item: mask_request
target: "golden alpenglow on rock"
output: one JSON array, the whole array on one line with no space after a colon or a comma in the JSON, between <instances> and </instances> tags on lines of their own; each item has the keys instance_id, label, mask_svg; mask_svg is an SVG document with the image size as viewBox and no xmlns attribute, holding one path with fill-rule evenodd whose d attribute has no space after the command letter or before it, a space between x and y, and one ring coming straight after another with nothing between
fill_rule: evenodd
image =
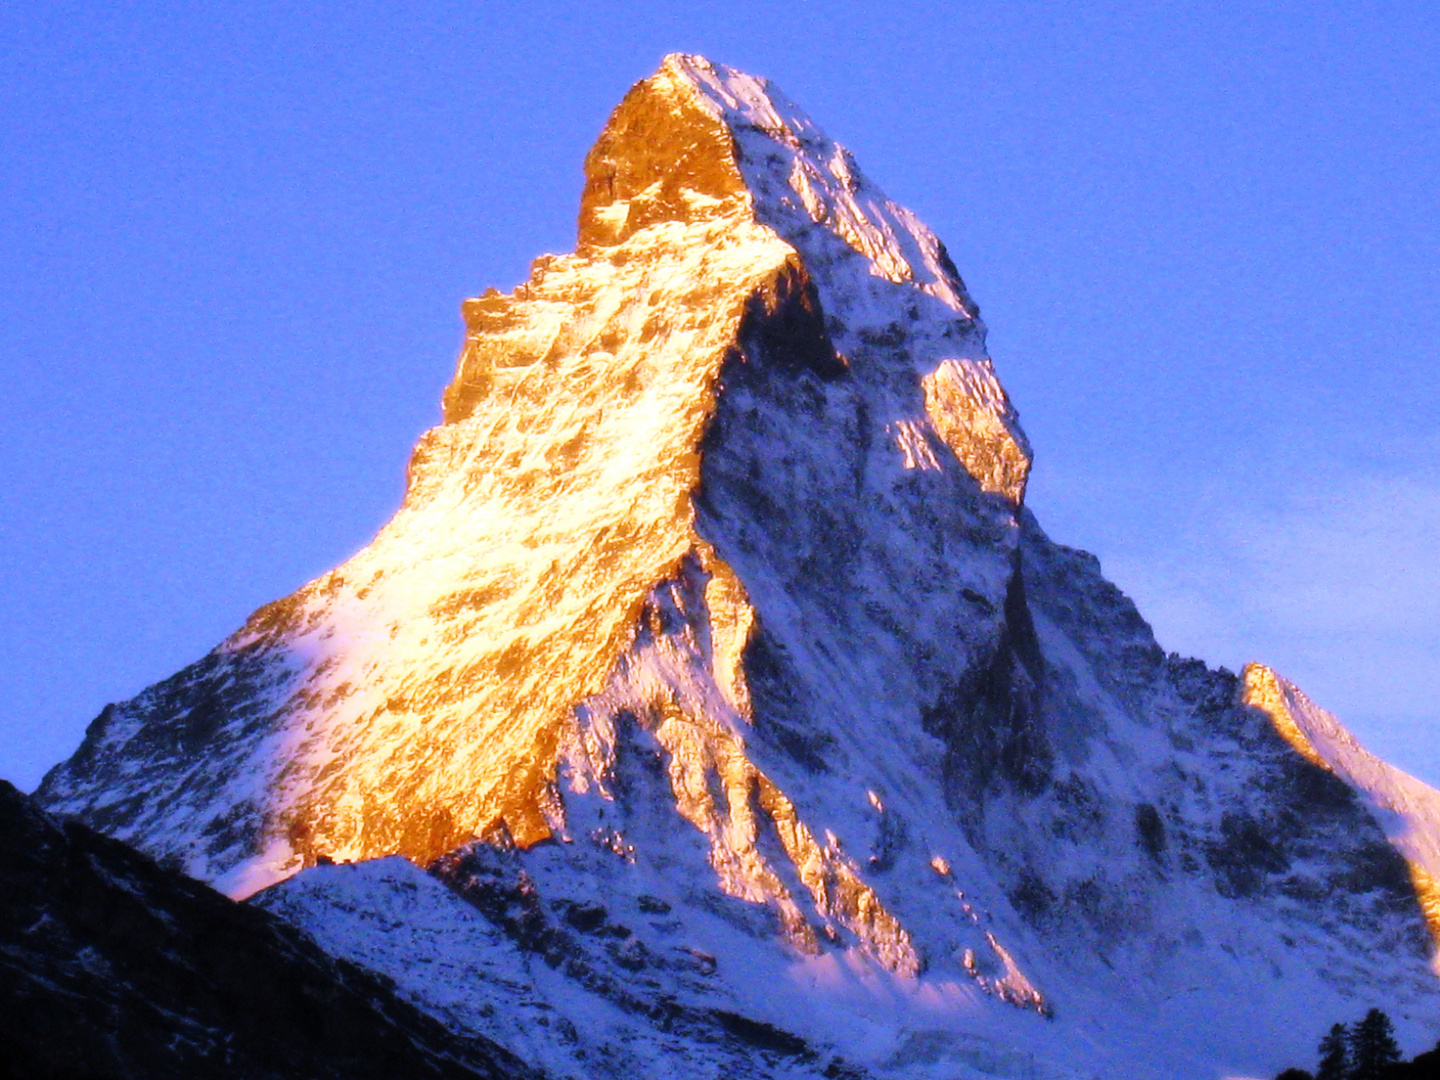
<instances>
[{"instance_id":1,"label":"golden alpenglow on rock","mask_svg":"<svg viewBox=\"0 0 1440 1080\"><path fill-rule=\"evenodd\" d=\"M126 835L176 855L193 871L242 896L321 858L345 862L397 853L424 862L472 838L503 833L523 848L565 829L565 792L605 783L616 711L648 730L671 755L676 811L711 838L717 881L730 894L777 905L797 942L807 942L807 919L756 845L756 813L781 835L814 909L850 927L893 966L916 968L906 937L845 859L823 853L787 798L745 756L750 707L743 654L756 617L743 581L711 542L729 539L721 522L704 523L704 441L721 437L715 398L726 383L775 399L766 422L808 425L832 438L834 464L873 473L900 460L894 446L866 461L850 446L868 404L881 439L892 424L977 421L971 441L996 449L966 458L1003 471L1002 488L1017 500L1016 460L1028 463L1013 412L993 377L960 284L931 235L861 179L844 151L826 142L813 162L801 137L824 138L752 80L725 80L704 62L676 57L626 96L588 157L576 254L537 259L531 278L508 296L493 291L464 305L468 339L444 401L445 424L424 434L413 455L403 508L363 552L285 601L261 611L214 656L217 671L265 669L243 730L257 741L233 800L177 786L172 799L193 806L200 836L174 836L160 798L127 825ZM918 319L944 346L919 364L974 373L989 395L929 401L919 365L857 377L826 331L826 298L838 314L865 305L878 326L849 318L855 361L881 369L886 336ZM766 141L763 182L804 180L776 209L812 208L820 265L833 280L823 299L802 252L781 235L796 224L769 220L756 198L777 198L743 174L735 125ZM675 631L654 621L661 598L694 586L695 601L680 612L688 654L637 682L633 673L653 635ZM798 484L806 502L825 493L760 448L745 467L777 475L755 491ZM1014 533L1013 507L936 507L936 514ZM973 584L999 606L1006 573L1003 553ZM840 192L833 207L816 203L816 178ZM956 475L933 489L948 494L975 482ZM824 248L825 237L844 238L847 260ZM85 787L77 769L51 785ZM709 800L712 781L727 791L720 805ZM232 725L215 739L236 749ZM975 635L993 648L997 626ZM868 281L867 259L885 270Z\"/></svg>"},{"instance_id":2,"label":"golden alpenglow on rock","mask_svg":"<svg viewBox=\"0 0 1440 1080\"><path fill-rule=\"evenodd\" d=\"M696 57L675 55L625 96L587 157L575 252L537 258L527 282L464 302L466 340L437 426L414 448L403 506L368 546L335 570L261 610L207 657L96 718L77 753L46 776L40 799L308 930L326 948L384 972L446 1023L489 1036L556 1076L1269 1076L1314 1045L1314 1017L1345 1019L1382 983L1402 1035L1434 1040L1440 993L1432 966L1440 859L1440 795L1362 752L1341 726L1266 668L1236 675L1166 653L1093 557L1050 541L1024 503L1031 451L986 350L984 325L943 244L771 83Z\"/></svg>"}]
</instances>

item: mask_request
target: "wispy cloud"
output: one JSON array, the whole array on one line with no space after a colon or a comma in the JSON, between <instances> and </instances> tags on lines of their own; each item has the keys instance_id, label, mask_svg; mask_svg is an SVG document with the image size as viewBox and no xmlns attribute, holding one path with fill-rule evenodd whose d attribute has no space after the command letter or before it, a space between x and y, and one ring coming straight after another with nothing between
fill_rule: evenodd
<instances>
[{"instance_id":1,"label":"wispy cloud","mask_svg":"<svg viewBox=\"0 0 1440 1080\"><path fill-rule=\"evenodd\" d=\"M1440 786L1440 455L1411 456L1404 471L1329 468L1315 473L1305 488L1279 496L1261 495L1247 505L1216 510L1195 534L1156 557L1132 551L1107 560L1107 572L1134 597L1164 646L1234 668L1253 658L1274 665L1347 723L1376 750Z\"/></svg>"},{"instance_id":2,"label":"wispy cloud","mask_svg":"<svg viewBox=\"0 0 1440 1080\"><path fill-rule=\"evenodd\" d=\"M1321 493L1309 493L1273 509L1271 514L1227 522L1228 546L1251 576L1250 600L1271 619L1287 624L1306 624L1327 634L1371 634L1393 639L1440 634L1440 478L1415 476L1385 477L1355 475Z\"/></svg>"}]
</instances>

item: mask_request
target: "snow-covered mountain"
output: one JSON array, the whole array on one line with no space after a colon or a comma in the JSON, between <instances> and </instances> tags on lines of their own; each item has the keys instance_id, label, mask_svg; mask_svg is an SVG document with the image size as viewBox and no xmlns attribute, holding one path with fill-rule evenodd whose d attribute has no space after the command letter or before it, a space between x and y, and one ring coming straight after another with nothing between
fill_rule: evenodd
<instances>
[{"instance_id":1,"label":"snow-covered mountain","mask_svg":"<svg viewBox=\"0 0 1440 1080\"><path fill-rule=\"evenodd\" d=\"M1381 1003L1416 1050L1440 1034L1434 932L1440 928L1440 794L1378 762L1289 684L1258 666L1242 678L1161 652L1145 622L1089 556L1050 541L1023 503L1031 450L986 352L984 327L943 245L771 84L695 57L673 56L623 100L587 160L576 252L537 259L528 282L466 302L467 341L438 426L414 450L404 506L368 547L342 566L270 606L199 663L97 717L79 751L45 778L41 799L205 879L295 921L335 953L385 971L428 1010L559 1075L1194 1077L1262 1074L1306 1057L1323 1026Z\"/></svg>"}]
</instances>

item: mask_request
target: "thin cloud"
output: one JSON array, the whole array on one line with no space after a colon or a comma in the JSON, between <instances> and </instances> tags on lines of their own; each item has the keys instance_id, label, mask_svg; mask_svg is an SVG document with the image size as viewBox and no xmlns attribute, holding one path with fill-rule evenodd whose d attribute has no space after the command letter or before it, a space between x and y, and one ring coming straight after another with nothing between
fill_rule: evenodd
<instances>
[{"instance_id":1,"label":"thin cloud","mask_svg":"<svg viewBox=\"0 0 1440 1080\"><path fill-rule=\"evenodd\" d=\"M1440 554L1440 469L1414 460L1406 473L1330 469L1304 490L1210 515L1208 527L1159 559L1131 553L1107 560L1107 572L1134 597L1165 647L1234 668L1258 659L1283 671L1381 753L1440 785Z\"/></svg>"}]
</instances>

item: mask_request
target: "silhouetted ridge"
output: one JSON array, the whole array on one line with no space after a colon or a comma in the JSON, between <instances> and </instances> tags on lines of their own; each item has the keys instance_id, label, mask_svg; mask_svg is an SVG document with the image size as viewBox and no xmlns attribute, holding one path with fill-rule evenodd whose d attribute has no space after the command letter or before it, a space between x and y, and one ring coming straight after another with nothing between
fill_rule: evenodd
<instances>
[{"instance_id":1,"label":"silhouetted ridge","mask_svg":"<svg viewBox=\"0 0 1440 1080\"><path fill-rule=\"evenodd\" d=\"M236 903L83 825L50 817L7 783L0 781L0 1075L9 1080L394 1080L401 1077L441 1080L527 1080L538 1076L509 1053L481 1037L457 1035L397 996L389 980L324 953L307 935L258 909Z\"/></svg>"}]
</instances>

